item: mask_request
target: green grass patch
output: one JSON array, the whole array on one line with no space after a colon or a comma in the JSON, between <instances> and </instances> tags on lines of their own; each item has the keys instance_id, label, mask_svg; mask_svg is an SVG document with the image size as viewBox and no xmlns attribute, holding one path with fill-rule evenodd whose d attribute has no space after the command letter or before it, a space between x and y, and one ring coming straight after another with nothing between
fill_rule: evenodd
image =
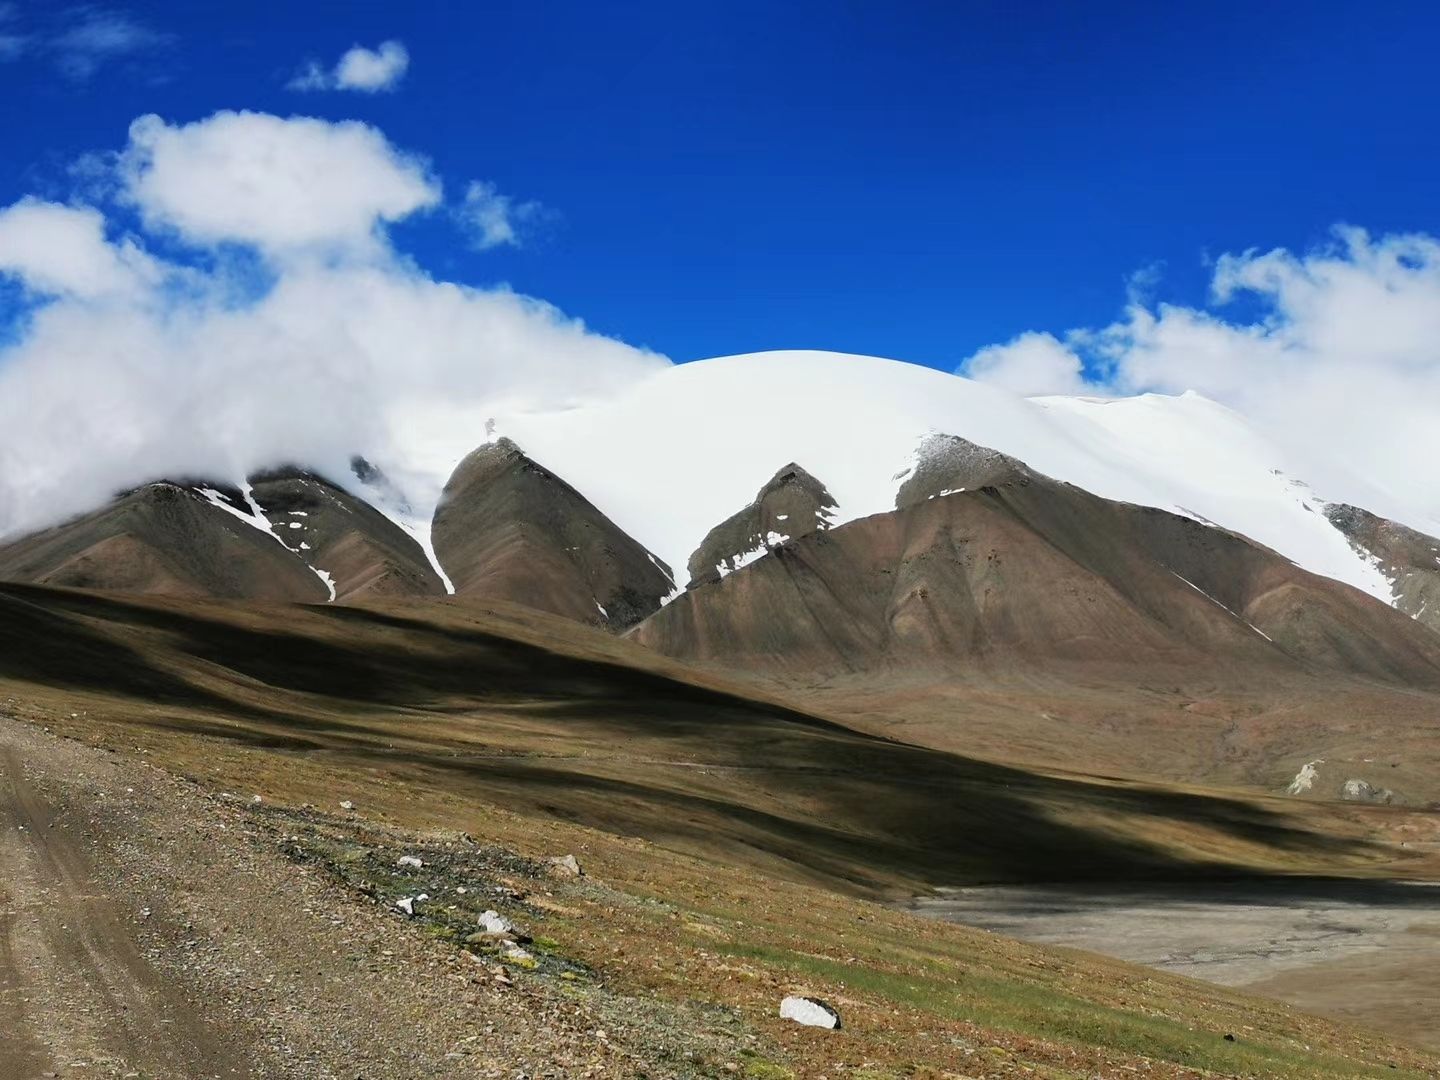
<instances>
[{"instance_id":1,"label":"green grass patch","mask_svg":"<svg viewBox=\"0 0 1440 1080\"><path fill-rule=\"evenodd\" d=\"M1272 1043L1252 1041L1252 1035L1226 1042L1225 1031L1191 1027L1175 1019L1146 1015L1084 1000L1059 988L975 973L957 973L949 979L914 970L896 972L765 946L731 946L721 950L731 955L769 963L894 1003L987 1028L1161 1059L1196 1069L1229 1074L1333 1080L1342 1077L1410 1077L1422 1080L1421 1074L1381 1067Z\"/></svg>"}]
</instances>

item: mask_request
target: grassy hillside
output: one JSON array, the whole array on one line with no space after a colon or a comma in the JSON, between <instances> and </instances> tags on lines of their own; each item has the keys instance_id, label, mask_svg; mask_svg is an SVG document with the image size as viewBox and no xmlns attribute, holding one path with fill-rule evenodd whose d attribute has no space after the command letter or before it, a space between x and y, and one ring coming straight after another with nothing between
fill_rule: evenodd
<instances>
[{"instance_id":1,"label":"grassy hillside","mask_svg":"<svg viewBox=\"0 0 1440 1080\"><path fill-rule=\"evenodd\" d=\"M665 1017L672 1004L738 1018L762 1037L735 1065L748 1078L842 1075L879 1078L1011 1075L1074 1078L1100 1075L1320 1077L1429 1076L1440 1061L1391 1041L1236 993L1077 953L1039 948L875 905L862 898L966 880L1268 872L1424 873L1426 867L1324 807L1010 769L868 736L688 671L626 642L517 609L471 610L452 604L336 609L139 601L9 586L0 589L0 706L10 713L235 795L262 829L309 866L325 866L370 903L411 887L394 867L397 853L419 851L438 866L475 838L533 857L575 851L588 873L576 882L517 877L512 907L549 959L522 978L551 979L582 1008L598 994ZM780 995L815 993L843 1010L845 1031L819 1034L775 1018ZM420 929L446 941L454 928L422 921Z\"/></svg>"},{"instance_id":2,"label":"grassy hillside","mask_svg":"<svg viewBox=\"0 0 1440 1080\"><path fill-rule=\"evenodd\" d=\"M1419 857L1377 841L1346 813L1285 802L1018 769L868 735L694 673L626 641L517 608L472 609L459 604L413 603L382 608L272 607L127 599L5 585L0 591L0 693L33 715L102 743L144 747L175 768L263 785L271 774L304 775L307 766L393 781L525 813L572 821L875 896L972 881L1210 875L1250 872L1321 873L1425 872Z\"/></svg>"}]
</instances>

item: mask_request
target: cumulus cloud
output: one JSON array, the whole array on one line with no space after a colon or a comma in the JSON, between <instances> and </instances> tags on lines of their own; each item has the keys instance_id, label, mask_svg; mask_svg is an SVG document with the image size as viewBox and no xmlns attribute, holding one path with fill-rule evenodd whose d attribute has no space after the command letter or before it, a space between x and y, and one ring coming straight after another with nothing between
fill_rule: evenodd
<instances>
[{"instance_id":1,"label":"cumulus cloud","mask_svg":"<svg viewBox=\"0 0 1440 1080\"><path fill-rule=\"evenodd\" d=\"M485 438L484 419L506 406L548 407L613 390L668 364L668 360L594 333L544 302L501 289L484 290L435 279L389 248L382 225L428 206L436 187L371 128L309 120L220 113L196 126L173 127L151 117L137 123L119 161L121 195L138 207L147 229L183 236L196 255L179 266L155 255L154 235L111 240L114 226L98 208L23 201L0 213L0 274L20 279L34 295L15 342L0 349L0 535L26 531L95 507L119 490L162 476L237 478L266 465L301 462L344 481L351 454L362 453L390 472L421 516L437 497L448 465ZM426 420L443 413L448 423L474 416L449 461L417 469L415 448L431 436ZM225 250L238 245L271 260L270 284L258 294L236 286ZM302 233L300 247L326 246L326 259L295 258L291 229ZM311 202L299 189L318 184Z\"/></svg>"},{"instance_id":2,"label":"cumulus cloud","mask_svg":"<svg viewBox=\"0 0 1440 1080\"><path fill-rule=\"evenodd\" d=\"M500 193L494 184L483 181L473 181L467 188L463 202L455 213L470 236L472 246L479 251L502 246L520 246L526 230L548 217L548 211L537 201L516 202L511 196Z\"/></svg>"},{"instance_id":3,"label":"cumulus cloud","mask_svg":"<svg viewBox=\"0 0 1440 1080\"><path fill-rule=\"evenodd\" d=\"M1133 295L1121 318L1104 328L1075 330L1050 343L1084 360L1096 392L1123 394L1193 390L1232 406L1282 442L1311 451L1312 461L1339 460L1343 467L1322 477L1306 477L1326 498L1345 499L1356 477L1392 496L1390 506L1370 508L1402 518L1418 501L1427 517L1440 517L1440 486L1414 477L1440 457L1440 240L1423 234L1372 236L1358 228L1340 228L1323 248L1301 254L1283 250L1227 254L1216 261L1209 305L1198 307L1148 302ZM1011 346L982 350L960 367L963 374L1002 382L1032 368L1007 358ZM1057 359L1049 368L1059 378L1028 383L1039 392L1067 391L1073 372ZM1248 318L1227 317L1239 297L1246 296L1260 312Z\"/></svg>"},{"instance_id":4,"label":"cumulus cloud","mask_svg":"<svg viewBox=\"0 0 1440 1080\"><path fill-rule=\"evenodd\" d=\"M104 218L93 207L74 207L27 198L0 212L0 272L16 277L33 292L85 300L105 298L131 299L158 284L162 276L160 266L129 239L113 244L106 239Z\"/></svg>"},{"instance_id":5,"label":"cumulus cloud","mask_svg":"<svg viewBox=\"0 0 1440 1080\"><path fill-rule=\"evenodd\" d=\"M169 228L191 244L208 245L229 242L250 244L271 258L374 254L384 249L383 226L438 203L442 190L422 160L396 150L378 130L359 122L334 123L311 118L283 118L254 112L220 112L203 121L174 126L153 115L138 119L131 125L129 146L120 156L120 175L126 194L151 228Z\"/></svg>"},{"instance_id":6,"label":"cumulus cloud","mask_svg":"<svg viewBox=\"0 0 1440 1080\"><path fill-rule=\"evenodd\" d=\"M287 85L288 89L303 91L345 90L372 93L394 90L408 70L410 58L406 47L399 40L388 40L373 50L356 45L343 54L332 70L328 70L314 60L308 61Z\"/></svg>"},{"instance_id":7,"label":"cumulus cloud","mask_svg":"<svg viewBox=\"0 0 1440 1080\"><path fill-rule=\"evenodd\" d=\"M1047 332L1026 332L1006 344L989 346L979 351L965 363L965 373L975 379L993 383L1025 396L1049 394L1075 394L1085 392L1087 386L1082 373L1083 361L1073 350Z\"/></svg>"}]
</instances>

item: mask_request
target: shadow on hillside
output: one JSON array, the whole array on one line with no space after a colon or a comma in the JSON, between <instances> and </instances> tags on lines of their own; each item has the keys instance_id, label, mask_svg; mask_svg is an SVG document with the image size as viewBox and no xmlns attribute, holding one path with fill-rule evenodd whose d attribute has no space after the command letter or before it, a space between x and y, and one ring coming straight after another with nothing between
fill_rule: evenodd
<instances>
[{"instance_id":1,"label":"shadow on hillside","mask_svg":"<svg viewBox=\"0 0 1440 1080\"><path fill-rule=\"evenodd\" d=\"M0 678L53 688L105 693L116 697L115 720L225 740L284 755L323 755L324 764L373 768L480 800L712 855L788 866L791 873L865 892L978 882L1216 877L1239 874L1239 855L1301 869L1329 870L1380 852L1374 845L1313 832L1252 801L1046 776L870 736L799 712L605 661L574 657L493 633L361 609L172 608L89 594L0 586ZM1202 859L1172 844L1202 832L1212 854Z\"/></svg>"}]
</instances>

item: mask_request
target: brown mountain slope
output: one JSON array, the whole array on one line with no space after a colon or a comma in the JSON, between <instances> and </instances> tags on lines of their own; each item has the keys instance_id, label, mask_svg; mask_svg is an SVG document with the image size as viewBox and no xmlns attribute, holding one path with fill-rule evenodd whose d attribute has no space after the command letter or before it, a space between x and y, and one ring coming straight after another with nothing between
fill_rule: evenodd
<instances>
[{"instance_id":1,"label":"brown mountain slope","mask_svg":"<svg viewBox=\"0 0 1440 1080\"><path fill-rule=\"evenodd\" d=\"M1011 762L1286 792L1308 763L1317 779L1296 793L1304 798L1341 799L1346 780L1361 779L1413 806L1440 799L1440 636L1384 604L1328 579L1316 577L1244 539L1165 512L1108 502L1043 478L1022 476L1000 485L931 498L922 485L908 507L789 543L719 582L682 595L632 633L636 639L662 652L769 685L876 734ZM943 491L956 480L939 473Z\"/></svg>"},{"instance_id":2,"label":"brown mountain slope","mask_svg":"<svg viewBox=\"0 0 1440 1080\"><path fill-rule=\"evenodd\" d=\"M1345 586L1311 574L1243 538L1161 511L1109 502L1067 485L1028 475L1007 483L932 498L789 543L723 580L679 597L635 631L636 639L671 656L786 672L827 674L884 670L959 672L1042 666L1052 663L1234 665L1363 675L1430 687L1440 686L1440 639L1403 615Z\"/></svg>"},{"instance_id":3,"label":"brown mountain slope","mask_svg":"<svg viewBox=\"0 0 1440 1080\"><path fill-rule=\"evenodd\" d=\"M317 475L287 468L254 476L248 494L221 484L156 482L122 495L108 506L38 534L0 546L0 580L146 594L326 603L333 583L337 601L372 595L440 595L445 590L417 542L373 507Z\"/></svg>"},{"instance_id":4,"label":"brown mountain slope","mask_svg":"<svg viewBox=\"0 0 1440 1080\"><path fill-rule=\"evenodd\" d=\"M96 737L167 754L184 744L199 769L232 768L243 777L261 751L293 779L312 767L351 774L362 788L394 780L540 817L576 820L606 831L869 893L979 880L1228 874L1247 870L1354 871L1402 860L1417 874L1424 869L1405 852L1367 842L1352 819L1304 804L1029 772L866 735L677 665L639 646L564 619L505 605L488 611L458 600L392 602L387 607L265 606L123 598L0 585L0 698L60 726L82 724ZM316 791L311 801L334 802L333 791Z\"/></svg>"},{"instance_id":5,"label":"brown mountain slope","mask_svg":"<svg viewBox=\"0 0 1440 1080\"><path fill-rule=\"evenodd\" d=\"M158 595L325 602L329 590L309 567L272 537L216 505L191 486L159 481L126 493L102 509L34 535L0 545L0 580ZM212 490L233 507L246 507L239 492Z\"/></svg>"},{"instance_id":6,"label":"brown mountain slope","mask_svg":"<svg viewBox=\"0 0 1440 1080\"><path fill-rule=\"evenodd\" d=\"M652 613L675 587L668 567L649 554L565 481L528 458L512 441L503 438L474 450L457 468L448 483L434 518L432 537L437 556L454 583L456 595L475 599L511 601L587 623L624 628Z\"/></svg>"},{"instance_id":7,"label":"brown mountain slope","mask_svg":"<svg viewBox=\"0 0 1440 1080\"><path fill-rule=\"evenodd\" d=\"M345 602L365 597L427 595L444 595L444 586L416 540L369 504L316 475L288 468L252 477L252 495L277 534L308 563L327 572L335 584L337 601Z\"/></svg>"}]
</instances>

